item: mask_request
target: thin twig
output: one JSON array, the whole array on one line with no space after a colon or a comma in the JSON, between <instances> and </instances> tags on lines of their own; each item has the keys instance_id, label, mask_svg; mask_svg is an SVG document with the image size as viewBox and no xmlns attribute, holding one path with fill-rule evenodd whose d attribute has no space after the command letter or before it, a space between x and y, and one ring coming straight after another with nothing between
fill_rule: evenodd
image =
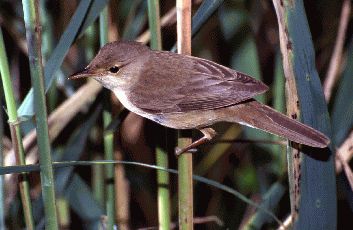
<instances>
[{"instance_id":1,"label":"thin twig","mask_svg":"<svg viewBox=\"0 0 353 230\"><path fill-rule=\"evenodd\" d=\"M353 189L353 174L351 169L348 164L343 158L338 151L336 155L336 160L340 161L343 166L343 168L349 183L351 188L352 191Z\"/></svg>"},{"instance_id":2,"label":"thin twig","mask_svg":"<svg viewBox=\"0 0 353 230\"><path fill-rule=\"evenodd\" d=\"M353 156L353 131L352 131L344 142L338 149L336 152L337 155L340 155L340 158L345 162L346 162L350 161ZM335 169L336 167L336 173L340 173L342 170L342 164L340 160L336 160L336 164Z\"/></svg>"},{"instance_id":3,"label":"thin twig","mask_svg":"<svg viewBox=\"0 0 353 230\"><path fill-rule=\"evenodd\" d=\"M326 77L323 84L323 89L326 101L328 102L329 101L332 94L332 92L333 88L338 76L339 68L341 67L343 48L345 40L348 23L350 17L351 5L351 0L345 0L342 6L341 16L338 31L337 39L335 45L334 50L327 73Z\"/></svg>"},{"instance_id":4,"label":"thin twig","mask_svg":"<svg viewBox=\"0 0 353 230\"><path fill-rule=\"evenodd\" d=\"M292 224L292 215L289 215L283 223L283 225L280 225L278 228L278 230L284 230L289 229L291 224Z\"/></svg>"}]
</instances>

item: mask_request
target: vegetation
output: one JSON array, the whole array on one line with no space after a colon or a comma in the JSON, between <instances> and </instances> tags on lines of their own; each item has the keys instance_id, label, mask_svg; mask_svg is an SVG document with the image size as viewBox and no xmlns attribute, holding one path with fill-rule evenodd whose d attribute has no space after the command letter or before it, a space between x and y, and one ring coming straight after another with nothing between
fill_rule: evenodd
<instances>
[{"instance_id":1,"label":"vegetation","mask_svg":"<svg viewBox=\"0 0 353 230\"><path fill-rule=\"evenodd\" d=\"M114 95L91 79L67 80L68 76L83 69L106 42L117 40L134 40L153 45L156 49L173 50L177 40L175 1L160 1L160 6L140 0L102 1L63 1L27 1L0 1L0 67L3 87L1 119L2 160L4 166L19 165L15 167L0 167L0 229L40 228L55 229L57 220L60 228L111 228L115 224L121 229L132 229L156 227L163 221L171 222L171 228L178 226L178 159L173 155L178 136L175 130L167 129L124 110ZM271 90L255 98L284 113L298 114L300 120L323 132L332 139L327 149L304 149L299 153L284 140L264 132L236 124L220 123L213 126L218 134L215 139L201 146L193 156L194 229L274 229L280 225L302 229L330 229L344 227L350 218L340 218L340 212L352 216L351 204L352 190L346 178L350 176L347 164L351 157L351 132L353 121L353 104L351 99L353 50L350 41L350 1L331 1L327 0L305 1L227 0L223 1L209 0L194 1L192 7L192 55L208 59L255 77L268 84ZM50 165L51 157L53 162L53 179L55 187L56 211L50 200L51 192L46 186L51 183L51 172L44 165ZM158 166L169 167L169 173L159 173L157 177ZM296 183L300 183L299 198L293 195ZM23 160L16 163L22 152L26 154L26 167ZM158 41L159 19L158 10L161 18L161 39ZM286 224L290 214L294 219L294 224ZM45 87L46 100L39 99ZM294 172L297 167L302 171L299 178ZM299 111L294 99L297 95L299 99ZM194 131L194 140L202 134ZM285 88L285 81L295 83ZM38 57L42 54L42 68ZM291 156L299 156L299 163ZM336 149L339 157L335 160ZM159 205L162 199L166 204ZM35 130L37 126L38 140Z\"/></svg>"}]
</instances>

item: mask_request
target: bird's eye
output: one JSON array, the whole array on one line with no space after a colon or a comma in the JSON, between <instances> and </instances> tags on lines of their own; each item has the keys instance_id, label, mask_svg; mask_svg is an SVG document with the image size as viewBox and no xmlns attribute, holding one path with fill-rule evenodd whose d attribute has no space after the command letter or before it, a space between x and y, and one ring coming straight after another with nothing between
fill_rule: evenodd
<instances>
[{"instance_id":1,"label":"bird's eye","mask_svg":"<svg viewBox=\"0 0 353 230\"><path fill-rule=\"evenodd\" d=\"M112 73L117 73L119 71L119 67L115 66L113 67L112 67L108 70Z\"/></svg>"}]
</instances>

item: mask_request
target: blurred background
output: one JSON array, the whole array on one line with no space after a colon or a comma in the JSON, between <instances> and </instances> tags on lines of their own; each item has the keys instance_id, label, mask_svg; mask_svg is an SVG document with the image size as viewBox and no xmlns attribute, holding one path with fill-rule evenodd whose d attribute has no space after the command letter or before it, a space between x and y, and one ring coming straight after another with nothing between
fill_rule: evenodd
<instances>
[{"instance_id":1,"label":"blurred background","mask_svg":"<svg viewBox=\"0 0 353 230\"><path fill-rule=\"evenodd\" d=\"M269 91L256 98L286 114L282 60L279 48L278 23L272 0L224 0L192 39L192 55L211 60L261 80L270 87ZM201 146L194 156L194 173L228 186L240 192L255 203L261 203L262 198L274 185L278 186L275 202L270 210L282 221L290 214L285 140L263 132L235 124L220 123L213 126L219 135L209 143ZM105 134L101 105L111 110L119 125L112 125L114 132L115 159L156 165L155 152L157 146L169 152L169 168L177 169L177 160L173 153L176 141L176 132L131 113L121 113L122 107L114 95L104 88L85 101L75 114L66 121L63 117L72 112L63 111L56 122L63 118L65 124L51 140L53 159L90 161L104 159L103 138ZM157 193L156 170L137 165L120 165L116 166L115 182L117 194L117 224L122 229L138 229L158 226L157 209ZM102 189L104 181L101 176L102 167L77 166L67 175L58 196L62 218L61 225L62 229L80 228L89 229L104 221L104 194L96 196L97 190ZM256 210L233 195L218 188L194 181L194 213L201 223L195 225L195 229L248 229ZM28 57L22 3L16 0L0 0L0 23L5 43L16 101L19 107L31 87ZM72 96L81 87L88 83L85 79L67 81L67 77L85 68L99 50L99 23L96 19L82 36L77 38L68 52L47 94L47 110L49 115ZM316 54L316 67L322 83L326 78L337 37L343 1L315 0L304 2L308 21ZM350 75L352 25L349 16L347 29L337 73L339 77L334 86L328 106L332 124L333 143L338 149L346 139L352 127L352 105L350 92L353 79ZM108 40L135 40L148 29L147 2L142 0L133 1L123 0L108 2ZM40 1L43 63L47 61L76 11L80 1ZM5 179L6 228L19 229L25 227L16 179ZM337 173L338 230L346 225L352 215L352 191L343 172ZM176 17L171 14L170 20L162 25L163 50L171 50L176 42ZM177 195L178 184L176 175L171 174L170 183L172 222L178 222ZM40 177L38 172L31 172L30 177L30 189L32 201L36 203L40 202ZM6 113L2 110L3 143L3 154L10 154L12 147ZM176 1L160 1L160 12L161 18L173 10ZM257 229L274 229L279 225L267 215ZM21 123L23 136L30 134L34 127L33 118ZM43 226L43 214L40 208L33 210L37 226ZM35 142L26 152L30 156L36 155ZM193 15L198 9L203 1L195 0L193 4ZM269 140L273 143L252 142L248 140ZM239 141L222 143L218 140L233 140ZM200 133L194 131L194 139L200 137ZM112 104L102 102L111 98ZM70 109L76 109L74 103Z\"/></svg>"}]
</instances>

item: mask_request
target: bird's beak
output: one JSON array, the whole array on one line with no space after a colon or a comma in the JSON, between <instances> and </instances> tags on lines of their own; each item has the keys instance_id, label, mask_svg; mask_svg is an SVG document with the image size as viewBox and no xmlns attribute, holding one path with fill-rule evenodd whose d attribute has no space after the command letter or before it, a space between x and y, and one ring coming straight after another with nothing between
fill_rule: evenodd
<instances>
[{"instance_id":1,"label":"bird's beak","mask_svg":"<svg viewBox=\"0 0 353 230\"><path fill-rule=\"evenodd\" d=\"M85 68L85 69L81 71L71 75L67 78L70 80L80 78L90 77L94 74L95 74L93 70L92 72L92 69L88 67Z\"/></svg>"}]
</instances>

